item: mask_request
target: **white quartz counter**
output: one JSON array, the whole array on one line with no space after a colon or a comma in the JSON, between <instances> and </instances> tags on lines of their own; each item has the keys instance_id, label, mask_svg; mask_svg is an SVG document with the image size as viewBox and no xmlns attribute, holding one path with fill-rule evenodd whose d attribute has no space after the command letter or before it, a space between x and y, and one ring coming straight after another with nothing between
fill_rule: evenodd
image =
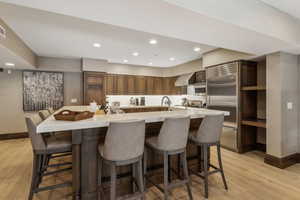
<instances>
[{"instance_id":1,"label":"white quartz counter","mask_svg":"<svg viewBox=\"0 0 300 200\"><path fill-rule=\"evenodd\" d=\"M230 113L226 111L221 111L213 110L198 108L192 108L184 109L184 107L174 106L172 111L145 112L135 113L114 114L102 115L96 115L92 118L84 120L72 122L68 121L59 121L55 120L53 116L51 116L37 126L37 133L53 132L60 131L74 130L94 128L107 127L110 122L116 121L120 121L137 119L144 120L148 123L157 122L163 121L166 117L173 117L186 115L191 117L191 119L199 118L203 118L204 116L209 115L223 114L227 117ZM74 111L84 111L89 110L89 106L66 106L60 109L61 110L67 109Z\"/></svg>"}]
</instances>

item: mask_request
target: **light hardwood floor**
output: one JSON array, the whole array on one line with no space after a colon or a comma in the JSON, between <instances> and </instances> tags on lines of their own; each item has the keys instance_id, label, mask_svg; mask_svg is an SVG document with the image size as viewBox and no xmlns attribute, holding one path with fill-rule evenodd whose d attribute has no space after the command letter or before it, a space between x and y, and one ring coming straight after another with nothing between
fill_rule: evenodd
<instances>
[{"instance_id":1,"label":"light hardwood floor","mask_svg":"<svg viewBox=\"0 0 300 200\"><path fill-rule=\"evenodd\" d=\"M263 156L260 152L255 152L244 154L238 154L222 149L225 174L228 182L229 188L228 192L224 190L220 175L212 175L209 179L209 190L210 194L209 199L214 200L291 200L300 199L300 165L295 165L284 170L278 169L263 163ZM30 142L28 139L17 139L19 140L0 141L0 200L26 200L27 198L31 177L32 153ZM42 192L34 196L36 200L47 200L70 199L71 188L65 188L49 192ZM204 199L203 194L203 181L192 175L192 189L195 200ZM62 174L52 177L47 177L43 182L47 184L57 183L71 178L70 173ZM172 190L172 199L179 199L181 200L188 199L185 188L180 188ZM152 187L147 193L147 199L154 200L163 199L161 193ZM212 149L212 163L216 164L215 149Z\"/></svg>"}]
</instances>

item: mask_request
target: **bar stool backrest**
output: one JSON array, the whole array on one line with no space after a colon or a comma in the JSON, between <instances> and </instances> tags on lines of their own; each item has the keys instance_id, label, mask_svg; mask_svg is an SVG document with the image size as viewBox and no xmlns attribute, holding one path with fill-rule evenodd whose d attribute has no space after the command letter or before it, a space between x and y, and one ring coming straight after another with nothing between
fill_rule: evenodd
<instances>
[{"instance_id":1,"label":"bar stool backrest","mask_svg":"<svg viewBox=\"0 0 300 200\"><path fill-rule=\"evenodd\" d=\"M222 131L224 119L224 115L207 115L209 116L205 116L197 132L197 141L200 143L216 143L220 141L220 138Z\"/></svg>"},{"instance_id":2,"label":"bar stool backrest","mask_svg":"<svg viewBox=\"0 0 300 200\"><path fill-rule=\"evenodd\" d=\"M39 113L39 115L42 119L43 120L47 119L51 114L50 114L49 110L40 110Z\"/></svg>"},{"instance_id":3,"label":"bar stool backrest","mask_svg":"<svg viewBox=\"0 0 300 200\"><path fill-rule=\"evenodd\" d=\"M29 136L31 140L32 147L34 151L41 151L46 150L46 145L43 137L42 134L37 134L36 129L38 124L42 122L42 121L41 117L37 114L35 114L29 117L26 117L26 123L29 135Z\"/></svg>"},{"instance_id":4,"label":"bar stool backrest","mask_svg":"<svg viewBox=\"0 0 300 200\"><path fill-rule=\"evenodd\" d=\"M103 151L103 158L112 161L121 161L133 159L137 158L143 155L144 150L145 134L145 120L130 120L132 121L118 122L111 122L108 128L107 134L106 134L104 146Z\"/></svg>"},{"instance_id":5,"label":"bar stool backrest","mask_svg":"<svg viewBox=\"0 0 300 200\"><path fill-rule=\"evenodd\" d=\"M186 116L180 116L182 117L178 117L166 118L164 121L159 134L158 139L158 148L169 151L174 150L178 150L183 149L186 147L187 143L190 124L190 117Z\"/></svg>"}]
</instances>

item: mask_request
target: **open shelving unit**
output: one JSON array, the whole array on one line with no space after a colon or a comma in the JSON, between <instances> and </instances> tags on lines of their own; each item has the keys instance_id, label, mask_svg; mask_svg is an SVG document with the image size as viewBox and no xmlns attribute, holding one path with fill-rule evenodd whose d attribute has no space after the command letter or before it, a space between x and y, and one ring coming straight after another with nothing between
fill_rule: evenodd
<instances>
[{"instance_id":1,"label":"open shelving unit","mask_svg":"<svg viewBox=\"0 0 300 200\"><path fill-rule=\"evenodd\" d=\"M242 63L240 70L240 123L240 151L245 152L254 150L258 150L265 151L266 147L266 130L267 126L266 121L266 64L265 59L257 62L248 61Z\"/></svg>"}]
</instances>

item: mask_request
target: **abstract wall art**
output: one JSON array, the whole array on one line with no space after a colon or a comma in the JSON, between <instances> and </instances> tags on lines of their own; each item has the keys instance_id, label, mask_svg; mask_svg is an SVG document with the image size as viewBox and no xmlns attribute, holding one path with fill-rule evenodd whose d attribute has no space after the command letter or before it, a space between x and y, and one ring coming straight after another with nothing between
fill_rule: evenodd
<instances>
[{"instance_id":1,"label":"abstract wall art","mask_svg":"<svg viewBox=\"0 0 300 200\"><path fill-rule=\"evenodd\" d=\"M23 71L23 107L24 111L36 111L49 108L57 109L61 108L64 104L64 80L63 73L57 72L52 72L30 71Z\"/></svg>"}]
</instances>

